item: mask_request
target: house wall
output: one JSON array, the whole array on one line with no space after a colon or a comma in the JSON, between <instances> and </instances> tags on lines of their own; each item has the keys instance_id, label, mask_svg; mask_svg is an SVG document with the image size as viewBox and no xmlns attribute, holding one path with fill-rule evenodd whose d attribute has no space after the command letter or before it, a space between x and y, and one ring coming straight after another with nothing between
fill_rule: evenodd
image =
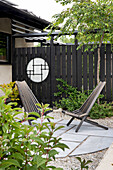
<instances>
[{"instance_id":1,"label":"house wall","mask_svg":"<svg viewBox=\"0 0 113 170\"><path fill-rule=\"evenodd\" d=\"M11 82L12 80L12 65L0 65L0 84L4 84L5 83L6 84Z\"/></svg>"},{"instance_id":2,"label":"house wall","mask_svg":"<svg viewBox=\"0 0 113 170\"><path fill-rule=\"evenodd\" d=\"M16 38L15 41L15 46L16 48L20 48L24 47L22 48L27 47L33 47L34 45L34 43L26 43L25 39L23 38Z\"/></svg>"},{"instance_id":3,"label":"house wall","mask_svg":"<svg viewBox=\"0 0 113 170\"><path fill-rule=\"evenodd\" d=\"M2 32L10 34L12 33L11 28L11 19L7 18L0 18L0 32Z\"/></svg>"},{"instance_id":4,"label":"house wall","mask_svg":"<svg viewBox=\"0 0 113 170\"><path fill-rule=\"evenodd\" d=\"M11 19L7 18L0 18L0 32L9 33L7 34L12 34L12 28L11 23ZM16 48L29 47L33 47L34 45L34 43L26 43L26 42L24 38L17 38L15 41L15 46Z\"/></svg>"},{"instance_id":5,"label":"house wall","mask_svg":"<svg viewBox=\"0 0 113 170\"><path fill-rule=\"evenodd\" d=\"M6 84L12 81L12 65L8 65L7 63L7 65L3 64L0 64L0 84L6 83L4 84ZM12 23L11 19L7 18L0 18L0 32L3 32L8 34L12 34ZM22 38L18 38L20 39L16 39L15 42L15 46L16 48L23 47L32 47L35 45L32 43L26 43L24 39Z\"/></svg>"},{"instance_id":6,"label":"house wall","mask_svg":"<svg viewBox=\"0 0 113 170\"><path fill-rule=\"evenodd\" d=\"M12 66L10 65L6 65L2 64L2 66L0 63L0 84L6 83L4 84L6 84L12 81ZM12 33L11 28L11 19L7 18L0 18L0 32L5 32L3 33L11 34Z\"/></svg>"}]
</instances>

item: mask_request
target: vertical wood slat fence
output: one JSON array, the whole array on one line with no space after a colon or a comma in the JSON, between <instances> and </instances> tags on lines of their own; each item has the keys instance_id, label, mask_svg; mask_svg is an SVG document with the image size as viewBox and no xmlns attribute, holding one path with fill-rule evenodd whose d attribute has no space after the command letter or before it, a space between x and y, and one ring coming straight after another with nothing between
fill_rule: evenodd
<instances>
[{"instance_id":1,"label":"vertical wood slat fence","mask_svg":"<svg viewBox=\"0 0 113 170\"><path fill-rule=\"evenodd\" d=\"M13 65L13 81L18 80L26 80L26 81L33 91L40 103L41 102L46 103L50 103L52 106L52 102L55 101L54 92L58 91L57 90L57 83L56 78L61 78L63 79L73 86L78 88L78 90L90 90L94 88L96 86L97 82L96 80L97 76L96 77L97 69L97 61L98 57L97 48L93 51L88 50L90 51L85 52L85 45L82 49L76 50L76 45L60 46L53 46L49 47L44 47L22 48L16 48L15 51L13 59L14 60ZM113 54L113 49L112 45L109 44L105 45L103 44L101 48L101 52L100 73L100 80L102 81L106 81L106 86L104 90L103 89L103 94L105 94L105 99L108 101L113 101L113 91L112 93L113 85L113 77L112 79L113 71L113 62L112 58ZM26 68L27 70L27 65L31 59L35 58L39 58L44 58L42 59L46 60L50 68L49 75L46 80L40 83L37 83L30 80L27 75Z\"/></svg>"}]
</instances>

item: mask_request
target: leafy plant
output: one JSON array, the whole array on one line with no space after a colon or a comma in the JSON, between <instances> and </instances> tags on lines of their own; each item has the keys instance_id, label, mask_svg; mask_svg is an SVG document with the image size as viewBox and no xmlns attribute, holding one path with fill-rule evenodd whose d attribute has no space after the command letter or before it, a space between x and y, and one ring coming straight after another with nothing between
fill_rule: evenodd
<instances>
[{"instance_id":1,"label":"leafy plant","mask_svg":"<svg viewBox=\"0 0 113 170\"><path fill-rule=\"evenodd\" d=\"M91 160L86 161L84 158L83 161L80 157L76 157L76 159L80 162L81 168L80 170L86 169L90 168L88 166L88 164L92 162Z\"/></svg>"},{"instance_id":2,"label":"leafy plant","mask_svg":"<svg viewBox=\"0 0 113 170\"><path fill-rule=\"evenodd\" d=\"M58 89L58 93L57 91L54 95L56 96L56 102L55 100L54 104L56 107L66 109L64 110L72 111L80 108L81 106L85 101L89 95L90 95L91 91L85 92L78 91L75 87L71 87L73 86L67 84L67 82L61 79L57 79L58 83L57 87ZM101 100L100 103L100 104L95 103L91 110L90 115L91 118L95 119L108 117L113 116L113 108L112 106L113 104L111 103L104 102L103 104ZM103 97L103 95L99 95L99 98L102 99ZM58 101L57 99L58 97Z\"/></svg>"},{"instance_id":3,"label":"leafy plant","mask_svg":"<svg viewBox=\"0 0 113 170\"><path fill-rule=\"evenodd\" d=\"M16 105L16 103L11 102L7 104L5 103L5 99L8 97L11 92L11 89L6 89L6 91L5 96L0 97L0 170L19 170L17 169L24 170L41 170L58 169L60 170L62 168L56 168L53 166L48 166L48 162L49 162L53 159L55 159L55 155L59 153L56 150L56 148L60 148L63 150L68 147L64 144L60 142L61 138L57 138L53 136L54 133L61 128L63 127L61 126L55 128L55 123L51 122L44 122L45 119L50 118L49 116L43 117L44 112L47 111L49 105L38 104L36 104L40 106L41 116L37 113L35 112L29 114L33 114L39 117L40 121L40 123L33 123L33 126L28 125L18 122L19 118L18 119L18 114L22 113L22 110L19 108L12 108L12 105ZM24 114L24 121L30 119L30 117L28 119L28 115ZM36 120L37 119L33 117L32 119Z\"/></svg>"},{"instance_id":4,"label":"leafy plant","mask_svg":"<svg viewBox=\"0 0 113 170\"><path fill-rule=\"evenodd\" d=\"M109 117L113 116L113 104L111 101L110 103L104 102L105 103L101 103L99 104L95 103L95 104L91 111L90 116L92 119L97 119L102 118Z\"/></svg>"},{"instance_id":5,"label":"leafy plant","mask_svg":"<svg viewBox=\"0 0 113 170\"><path fill-rule=\"evenodd\" d=\"M90 90L87 95L85 92L81 92L76 89L78 88L72 87L73 86L67 84L67 82L61 79L56 79L58 82L57 89L58 87L58 92L54 93L54 96L56 96L56 98L59 97L61 98L59 100L54 102L54 103L56 106L56 107L60 108L60 107L67 110L72 111L79 108L84 102L87 98L88 94L92 93L91 92Z\"/></svg>"},{"instance_id":6,"label":"leafy plant","mask_svg":"<svg viewBox=\"0 0 113 170\"><path fill-rule=\"evenodd\" d=\"M3 89L4 93L9 89L12 89L11 93L9 93L8 98L11 98L11 101L15 101L19 100L18 95L19 97L19 92L17 87L15 83L16 82L11 82L8 84L4 84L0 85L0 88L1 86L4 90Z\"/></svg>"}]
</instances>

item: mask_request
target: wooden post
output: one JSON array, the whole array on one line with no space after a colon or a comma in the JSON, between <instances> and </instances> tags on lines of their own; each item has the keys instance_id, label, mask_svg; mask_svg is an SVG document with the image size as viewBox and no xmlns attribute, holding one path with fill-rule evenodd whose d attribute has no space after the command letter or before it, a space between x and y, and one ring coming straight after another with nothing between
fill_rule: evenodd
<instances>
[{"instance_id":1,"label":"wooden post","mask_svg":"<svg viewBox=\"0 0 113 170\"><path fill-rule=\"evenodd\" d=\"M53 46L53 38L54 38L51 34L50 46Z\"/></svg>"},{"instance_id":2,"label":"wooden post","mask_svg":"<svg viewBox=\"0 0 113 170\"><path fill-rule=\"evenodd\" d=\"M15 56L16 58L15 53L15 37L12 37L12 46L11 57L12 71L12 81L15 81L15 68L16 70L15 65Z\"/></svg>"},{"instance_id":3,"label":"wooden post","mask_svg":"<svg viewBox=\"0 0 113 170\"><path fill-rule=\"evenodd\" d=\"M78 41L76 38L77 34L75 34L75 49L76 55L75 53L76 57L76 67L75 65L76 69L75 67L76 71L76 75L75 77L76 83L76 87L78 87L78 73L77 75L78 70L77 59L77 53Z\"/></svg>"},{"instance_id":4,"label":"wooden post","mask_svg":"<svg viewBox=\"0 0 113 170\"><path fill-rule=\"evenodd\" d=\"M55 86L54 88L55 84L55 52L53 42L53 38L54 38L51 34L50 47L50 104L52 107L53 103L52 104L53 100L54 94L54 90Z\"/></svg>"}]
</instances>

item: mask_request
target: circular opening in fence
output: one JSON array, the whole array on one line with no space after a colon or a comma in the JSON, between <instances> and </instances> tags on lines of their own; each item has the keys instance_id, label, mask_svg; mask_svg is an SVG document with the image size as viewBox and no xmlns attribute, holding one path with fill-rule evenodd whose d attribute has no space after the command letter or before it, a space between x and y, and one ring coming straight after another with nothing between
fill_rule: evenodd
<instances>
[{"instance_id":1,"label":"circular opening in fence","mask_svg":"<svg viewBox=\"0 0 113 170\"><path fill-rule=\"evenodd\" d=\"M49 68L48 64L44 59L40 58L36 58L32 59L28 64L27 67L27 74L30 79L34 82L40 82L44 81L47 77L49 73Z\"/></svg>"}]
</instances>

